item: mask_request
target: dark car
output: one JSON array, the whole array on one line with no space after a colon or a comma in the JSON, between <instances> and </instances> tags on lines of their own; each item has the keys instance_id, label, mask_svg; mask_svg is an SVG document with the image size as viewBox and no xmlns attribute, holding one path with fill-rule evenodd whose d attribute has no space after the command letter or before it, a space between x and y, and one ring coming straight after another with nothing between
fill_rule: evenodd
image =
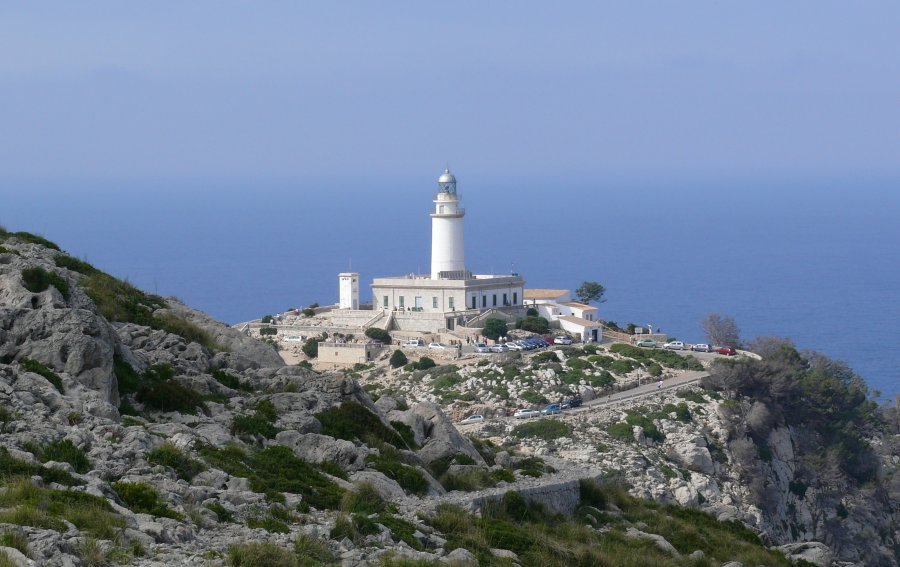
<instances>
[{"instance_id":1,"label":"dark car","mask_svg":"<svg viewBox=\"0 0 900 567\"><path fill-rule=\"evenodd\" d=\"M714 352L724 355L729 356L733 356L737 354L737 352L734 348L730 347L719 347L714 350Z\"/></svg>"},{"instance_id":2,"label":"dark car","mask_svg":"<svg viewBox=\"0 0 900 567\"><path fill-rule=\"evenodd\" d=\"M580 397L576 397L566 401L561 404L561 409L570 409L582 406L583 401Z\"/></svg>"}]
</instances>

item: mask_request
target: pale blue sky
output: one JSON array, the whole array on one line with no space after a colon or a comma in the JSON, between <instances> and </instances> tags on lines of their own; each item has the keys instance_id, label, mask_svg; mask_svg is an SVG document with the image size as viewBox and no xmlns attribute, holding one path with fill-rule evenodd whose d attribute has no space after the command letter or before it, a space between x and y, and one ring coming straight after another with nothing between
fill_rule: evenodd
<instances>
[{"instance_id":1,"label":"pale blue sky","mask_svg":"<svg viewBox=\"0 0 900 567\"><path fill-rule=\"evenodd\" d=\"M502 2L320 2L65 2L3 2L0 12L0 192L25 182L71 180L128 183L138 180L197 181L345 179L358 182L376 174L382 186L392 180L432 180L446 161L470 178L587 180L598 173L631 177L696 177L873 175L895 177L900 173L900 8L899 2Z\"/></svg>"}]
</instances>

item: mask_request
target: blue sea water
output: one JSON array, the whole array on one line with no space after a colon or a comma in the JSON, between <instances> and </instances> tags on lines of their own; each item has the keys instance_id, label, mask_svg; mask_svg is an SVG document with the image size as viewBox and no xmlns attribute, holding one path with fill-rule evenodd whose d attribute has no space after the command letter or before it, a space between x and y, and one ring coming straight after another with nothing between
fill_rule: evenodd
<instances>
[{"instance_id":1,"label":"blue sea water","mask_svg":"<svg viewBox=\"0 0 900 567\"><path fill-rule=\"evenodd\" d=\"M896 179L793 180L789 179L650 181L603 179L590 182L550 179L512 182L502 179L468 183L462 175L459 188L468 212L465 219L467 264L477 273L521 273L530 287L576 288L583 280L601 281L608 290L600 309L602 318L653 326L686 341L701 341L699 321L712 311L735 317L746 339L761 335L790 336L800 348L811 348L848 362L886 400L900 393L900 251L900 182ZM337 273L353 268L366 283L371 277L429 271L432 181L401 179L394 183L310 181L296 182L171 183L110 185L65 183L5 189L0 221L7 229L40 232L70 252L149 291L176 296L230 324L314 302L325 304L337 301Z\"/></svg>"}]
</instances>

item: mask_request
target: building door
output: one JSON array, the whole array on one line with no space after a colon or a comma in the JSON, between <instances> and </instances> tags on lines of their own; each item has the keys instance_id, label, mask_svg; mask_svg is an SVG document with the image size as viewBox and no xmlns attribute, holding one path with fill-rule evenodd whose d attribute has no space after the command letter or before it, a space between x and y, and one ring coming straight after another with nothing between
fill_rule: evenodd
<instances>
[{"instance_id":1,"label":"building door","mask_svg":"<svg viewBox=\"0 0 900 567\"><path fill-rule=\"evenodd\" d=\"M414 302L415 310L417 311L421 311L423 306L423 298L420 296L415 296Z\"/></svg>"},{"instance_id":2,"label":"building door","mask_svg":"<svg viewBox=\"0 0 900 567\"><path fill-rule=\"evenodd\" d=\"M447 329L450 331L454 330L455 320L454 318L449 318L445 321L447 321Z\"/></svg>"},{"instance_id":3,"label":"building door","mask_svg":"<svg viewBox=\"0 0 900 567\"><path fill-rule=\"evenodd\" d=\"M598 329L594 329L591 331L592 337L592 342L598 342Z\"/></svg>"}]
</instances>

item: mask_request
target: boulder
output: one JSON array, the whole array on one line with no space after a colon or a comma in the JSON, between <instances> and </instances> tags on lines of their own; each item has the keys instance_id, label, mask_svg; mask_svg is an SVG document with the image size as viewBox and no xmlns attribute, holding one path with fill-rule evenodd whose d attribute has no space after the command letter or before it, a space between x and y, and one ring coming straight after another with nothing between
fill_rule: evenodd
<instances>
[{"instance_id":1,"label":"boulder","mask_svg":"<svg viewBox=\"0 0 900 567\"><path fill-rule=\"evenodd\" d=\"M625 535L627 537L639 539L645 539L651 541L661 550L674 556L678 557L680 555L676 548L662 536L644 532L634 527L627 527Z\"/></svg>"},{"instance_id":2,"label":"boulder","mask_svg":"<svg viewBox=\"0 0 900 567\"><path fill-rule=\"evenodd\" d=\"M405 497L405 493L402 487L395 481L377 471L367 470L353 472L350 476L350 479L353 484L358 485L364 483L370 483L385 501L395 501Z\"/></svg>"},{"instance_id":3,"label":"boulder","mask_svg":"<svg viewBox=\"0 0 900 567\"><path fill-rule=\"evenodd\" d=\"M686 468L693 471L705 474L711 474L715 471L714 464L708 449L705 447L698 446L695 442L690 441L677 443L670 447L667 452L668 458Z\"/></svg>"},{"instance_id":4,"label":"boulder","mask_svg":"<svg viewBox=\"0 0 900 567\"><path fill-rule=\"evenodd\" d=\"M311 433L305 434L296 431L286 430L278 433L275 440L277 444L291 448L295 455L309 462L316 463L327 461L337 463L342 469L350 471L365 469L365 459L370 451L365 447L358 447L349 441L333 438L328 436Z\"/></svg>"},{"instance_id":5,"label":"boulder","mask_svg":"<svg viewBox=\"0 0 900 567\"><path fill-rule=\"evenodd\" d=\"M425 441L417 455L428 463L447 457L452 457L459 453L464 453L474 459L477 464L485 465L484 459L466 438L462 436L437 404L426 402L422 402L413 407L412 411L423 418Z\"/></svg>"},{"instance_id":6,"label":"boulder","mask_svg":"<svg viewBox=\"0 0 900 567\"><path fill-rule=\"evenodd\" d=\"M440 559L443 562L453 564L474 565L478 565L477 557L469 551L463 548L456 548Z\"/></svg>"},{"instance_id":7,"label":"boulder","mask_svg":"<svg viewBox=\"0 0 900 567\"><path fill-rule=\"evenodd\" d=\"M834 558L833 554L828 546L820 542L810 541L808 542L793 543L779 546L776 548L785 555L792 563L796 563L801 560L823 567L829 567L833 564Z\"/></svg>"}]
</instances>

